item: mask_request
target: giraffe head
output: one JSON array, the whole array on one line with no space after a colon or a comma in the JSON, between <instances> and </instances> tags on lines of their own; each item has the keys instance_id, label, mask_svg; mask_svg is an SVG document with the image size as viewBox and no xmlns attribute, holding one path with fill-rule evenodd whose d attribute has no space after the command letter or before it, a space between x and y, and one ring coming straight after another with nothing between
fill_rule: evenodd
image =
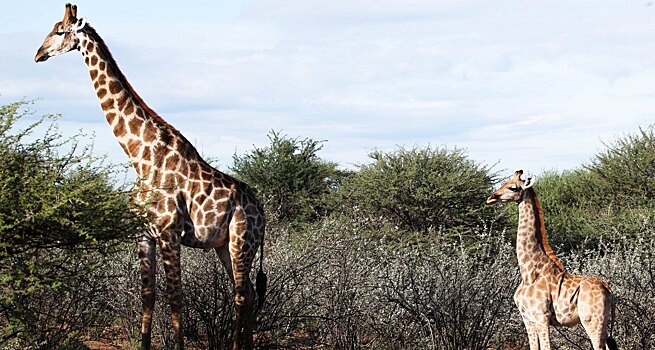
<instances>
[{"instance_id":1,"label":"giraffe head","mask_svg":"<svg viewBox=\"0 0 655 350\"><path fill-rule=\"evenodd\" d=\"M520 170L517 170L512 178L505 183L486 200L486 204L495 204L499 202L517 202L521 200L523 191L533 186L536 179L534 176L529 177L525 180L520 179L524 171Z\"/></svg>"},{"instance_id":2,"label":"giraffe head","mask_svg":"<svg viewBox=\"0 0 655 350\"><path fill-rule=\"evenodd\" d=\"M76 49L79 50L79 39L77 34L86 24L85 18L77 19L77 7L74 5L66 4L64 17L62 21L56 23L53 29L46 37L42 45L39 49L35 57L36 62L46 61L48 58L62 54Z\"/></svg>"}]
</instances>

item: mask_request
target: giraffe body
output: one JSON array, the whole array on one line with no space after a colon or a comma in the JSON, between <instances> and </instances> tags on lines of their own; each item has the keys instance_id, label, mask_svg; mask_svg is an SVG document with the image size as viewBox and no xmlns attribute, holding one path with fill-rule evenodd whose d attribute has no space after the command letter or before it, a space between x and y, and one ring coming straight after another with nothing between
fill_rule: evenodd
<instances>
[{"instance_id":1,"label":"giraffe body","mask_svg":"<svg viewBox=\"0 0 655 350\"><path fill-rule=\"evenodd\" d=\"M581 276L568 274L563 264L557 257L548 244L540 202L532 188L535 179L531 177L525 181L521 179L522 171L515 172L514 177L488 198L486 204L494 204L500 202L519 202L519 225L517 233L516 249L521 277L521 281L514 295L514 300L519 310L525 325L531 350L550 350L549 326L573 326L581 323L589 336L595 350L617 350L616 343L608 334L608 328L613 300L612 294L607 284L594 276Z\"/></svg>"},{"instance_id":2,"label":"giraffe body","mask_svg":"<svg viewBox=\"0 0 655 350\"><path fill-rule=\"evenodd\" d=\"M264 214L253 193L247 185L213 168L204 161L190 142L178 131L147 106L131 86L119 68L101 37L84 19L77 19L75 6L67 4L64 19L56 24L52 32L46 37L35 58L37 62L44 61L53 56L77 49L82 53L103 112L117 140L129 158L138 176L136 201L147 209L151 229L141 234L137 240L142 285L141 292L143 304L142 327L142 348L151 348L151 326L155 297L155 252L157 243L160 248L167 278L167 293L172 312L172 323L178 349L184 347L182 327L182 301L180 251L182 245L209 250L214 249L233 283L235 294L234 300L237 314L233 337L233 348L252 348L252 332L256 295L250 277L251 266L257 251L263 244L265 225ZM260 266L260 273L257 279L257 299L262 303L265 279Z\"/></svg>"}]
</instances>

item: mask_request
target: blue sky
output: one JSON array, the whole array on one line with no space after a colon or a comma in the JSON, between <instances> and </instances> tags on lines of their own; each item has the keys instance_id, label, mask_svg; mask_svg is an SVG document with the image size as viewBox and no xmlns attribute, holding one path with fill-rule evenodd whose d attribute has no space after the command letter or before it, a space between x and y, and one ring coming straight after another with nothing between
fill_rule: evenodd
<instances>
[{"instance_id":1,"label":"blue sky","mask_svg":"<svg viewBox=\"0 0 655 350\"><path fill-rule=\"evenodd\" d=\"M268 144L267 131L276 130L290 136L326 141L320 156L346 167L368 162L367 154L374 149L389 151L398 145L409 147L430 145L464 148L472 159L508 173L519 168L532 172L572 169L589 160L607 142L651 124L655 113L655 6L648 1L550 1L404 0L283 0L197 1L183 6L180 1L78 1L78 15L87 18L107 43L123 72L148 104L190 139L204 155L216 159L224 170L234 155ZM39 99L33 107L37 114L62 113L61 132L72 133L80 129L95 135L95 151L117 162L127 161L103 117L80 53L73 52L36 65L32 57L55 22L61 20L65 2L25 0L4 8L0 29L0 105L26 97Z\"/></svg>"}]
</instances>

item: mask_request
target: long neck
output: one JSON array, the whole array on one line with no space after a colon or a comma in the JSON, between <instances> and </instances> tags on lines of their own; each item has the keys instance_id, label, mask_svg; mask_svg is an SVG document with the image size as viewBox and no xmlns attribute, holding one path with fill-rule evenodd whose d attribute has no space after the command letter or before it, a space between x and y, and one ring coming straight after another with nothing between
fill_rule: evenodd
<instances>
[{"instance_id":1,"label":"long neck","mask_svg":"<svg viewBox=\"0 0 655 350\"><path fill-rule=\"evenodd\" d=\"M180 148L188 148L187 154L197 156L197 152L179 132L167 123L152 110L145 103L133 89L117 65L104 42L93 28L87 25L83 32L79 33L80 39L80 50L83 56L101 106L117 140L129 158L135 169L140 177L151 177L153 171L165 166L165 158Z\"/></svg>"},{"instance_id":2,"label":"long neck","mask_svg":"<svg viewBox=\"0 0 655 350\"><path fill-rule=\"evenodd\" d=\"M519 222L516 246L519 265L521 274L523 281L530 282L538 275L553 270L547 268L550 267L560 271L564 271L564 266L554 253L548 244L541 207L540 203L533 190L530 188L524 191L522 200L519 204Z\"/></svg>"}]
</instances>

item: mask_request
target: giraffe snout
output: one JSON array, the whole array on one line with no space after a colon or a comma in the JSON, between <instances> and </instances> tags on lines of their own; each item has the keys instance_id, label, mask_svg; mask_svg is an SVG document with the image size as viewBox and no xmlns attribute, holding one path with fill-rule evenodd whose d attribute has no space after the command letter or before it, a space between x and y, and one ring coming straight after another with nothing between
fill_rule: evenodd
<instances>
[{"instance_id":1,"label":"giraffe snout","mask_svg":"<svg viewBox=\"0 0 655 350\"><path fill-rule=\"evenodd\" d=\"M495 193L490 196L489 196L485 202L485 205L491 205L497 203L500 199L500 195L499 195Z\"/></svg>"},{"instance_id":2,"label":"giraffe snout","mask_svg":"<svg viewBox=\"0 0 655 350\"><path fill-rule=\"evenodd\" d=\"M49 57L49 56L43 46L41 46L38 50L34 58L35 62L42 62L46 61Z\"/></svg>"}]
</instances>

